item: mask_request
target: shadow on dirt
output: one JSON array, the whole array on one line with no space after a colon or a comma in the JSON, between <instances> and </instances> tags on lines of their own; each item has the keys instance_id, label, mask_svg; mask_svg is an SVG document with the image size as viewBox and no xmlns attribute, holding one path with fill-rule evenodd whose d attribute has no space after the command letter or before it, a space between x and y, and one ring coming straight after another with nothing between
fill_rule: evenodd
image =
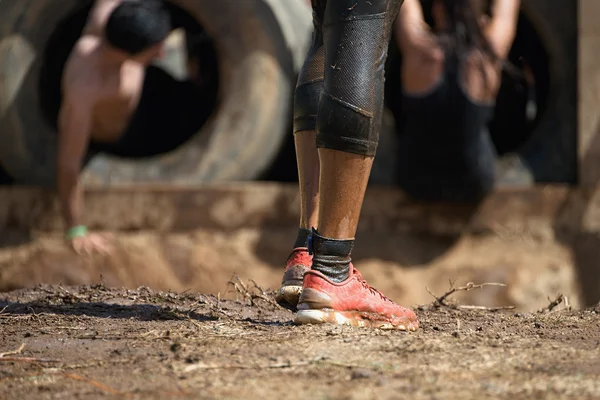
<instances>
[{"instance_id":1,"label":"shadow on dirt","mask_svg":"<svg viewBox=\"0 0 600 400\"><path fill-rule=\"evenodd\" d=\"M46 300L38 300L30 302L16 302L0 301L0 308L3 316L29 316L34 319L46 314L81 317L120 319L131 319L139 321L190 321L198 323L220 320L225 317L242 322L247 322L254 325L271 326L278 326L289 325L291 322L281 318L274 320L261 320L259 315L247 315L254 314L251 309L249 312L242 312L242 308L251 308L251 306L242 303L228 302L219 308L183 309L167 306L162 306L154 304L136 304L126 305L101 302L90 302L74 299L74 303L66 303L51 304Z\"/></svg>"},{"instance_id":2,"label":"shadow on dirt","mask_svg":"<svg viewBox=\"0 0 600 400\"><path fill-rule=\"evenodd\" d=\"M596 215L598 206L596 197L599 192L591 182L598 182L599 161L594 149L600 149L600 120L593 138L588 147L589 151L583 156L579 168L584 171L578 174L583 177L582 188L571 193L558 217L555 221L555 233L557 240L571 248L581 293L583 306L593 306L600 303L600 270L599 266L600 254L600 229Z\"/></svg>"},{"instance_id":3,"label":"shadow on dirt","mask_svg":"<svg viewBox=\"0 0 600 400\"><path fill-rule=\"evenodd\" d=\"M21 245L25 245L29 243L33 240L32 235L30 231L22 230L5 230L0 233L0 248L16 247Z\"/></svg>"},{"instance_id":4,"label":"shadow on dirt","mask_svg":"<svg viewBox=\"0 0 600 400\"><path fill-rule=\"evenodd\" d=\"M249 303L244 301L223 299L210 295L198 295L187 293L158 292L144 287L132 290L110 288L102 284L89 286L71 287L39 285L34 289L21 289L0 298L0 315L7 317L23 316L38 319L50 315L119 319L131 319L139 321L190 321L194 323L212 321L223 319L247 322L255 325L278 326L290 323L291 313L278 307L269 297L260 298L256 297Z\"/></svg>"},{"instance_id":5,"label":"shadow on dirt","mask_svg":"<svg viewBox=\"0 0 600 400\"><path fill-rule=\"evenodd\" d=\"M111 304L100 302L65 304L59 304L53 305L43 301L36 301L24 303L16 302L17 303L0 301L0 309L3 309L3 315L29 315L35 318L40 313L44 313L69 316L82 316L98 318L111 318L134 319L141 321L164 320L180 320L191 319L200 322L217 320L219 317L215 315L197 313L193 311L187 312L182 312L167 306L161 306L150 304L139 304L127 305Z\"/></svg>"}]
</instances>

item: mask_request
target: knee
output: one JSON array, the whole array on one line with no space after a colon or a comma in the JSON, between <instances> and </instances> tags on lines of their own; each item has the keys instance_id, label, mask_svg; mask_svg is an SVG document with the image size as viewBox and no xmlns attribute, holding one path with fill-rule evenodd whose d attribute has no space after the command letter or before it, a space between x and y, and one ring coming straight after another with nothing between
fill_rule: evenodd
<instances>
[{"instance_id":1,"label":"knee","mask_svg":"<svg viewBox=\"0 0 600 400\"><path fill-rule=\"evenodd\" d=\"M391 32L391 27L401 4L402 0L374 0L369 2L357 2L354 7L347 7L345 1L332 2L325 15L323 28L324 42L326 48L325 77L319 108L317 122L317 146L347 152L374 157L378 144L383 108L383 101L385 77L384 69Z\"/></svg>"},{"instance_id":2,"label":"knee","mask_svg":"<svg viewBox=\"0 0 600 400\"><path fill-rule=\"evenodd\" d=\"M373 113L369 112L345 102L337 98L326 92L322 92L318 113L316 142L318 148L324 148L362 155L367 156L374 156L378 145L378 130L374 123Z\"/></svg>"}]
</instances>

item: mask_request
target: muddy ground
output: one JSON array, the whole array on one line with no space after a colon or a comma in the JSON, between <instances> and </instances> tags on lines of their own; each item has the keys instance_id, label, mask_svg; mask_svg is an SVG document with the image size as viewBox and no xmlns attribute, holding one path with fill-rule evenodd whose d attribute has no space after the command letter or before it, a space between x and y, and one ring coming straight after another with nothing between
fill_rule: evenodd
<instances>
[{"instance_id":1,"label":"muddy ground","mask_svg":"<svg viewBox=\"0 0 600 400\"><path fill-rule=\"evenodd\" d=\"M572 311L560 306L550 312L516 313L512 311L489 311L423 307L417 309L423 327L416 333L395 332L333 326L293 326L293 314L274 305L269 294L254 288L237 292L238 300L225 300L209 295L155 292L143 287L136 290L114 289L96 285L74 287L46 286L0 294L0 384L0 398L12 399L37 398L214 398L341 398L480 399L489 397L515 399L600 398L600 308Z\"/></svg>"}]
</instances>

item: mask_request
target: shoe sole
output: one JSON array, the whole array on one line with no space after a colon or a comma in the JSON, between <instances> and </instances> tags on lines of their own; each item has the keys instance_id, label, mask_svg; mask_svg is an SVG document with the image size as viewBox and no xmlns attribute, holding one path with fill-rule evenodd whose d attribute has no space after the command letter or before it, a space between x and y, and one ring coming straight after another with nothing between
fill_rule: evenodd
<instances>
[{"instance_id":1,"label":"shoe sole","mask_svg":"<svg viewBox=\"0 0 600 400\"><path fill-rule=\"evenodd\" d=\"M383 320L381 315L373 313L369 313L352 311L347 311L343 312L331 310L302 310L297 312L294 323L299 325L306 324L321 324L326 323L351 326L393 330L416 331L418 328L418 321L410 321L400 318L396 318L396 321Z\"/></svg>"},{"instance_id":2,"label":"shoe sole","mask_svg":"<svg viewBox=\"0 0 600 400\"><path fill-rule=\"evenodd\" d=\"M292 311L297 311L297 307L302 290L302 285L285 285L280 288L276 294L275 297L276 302L282 307Z\"/></svg>"}]
</instances>

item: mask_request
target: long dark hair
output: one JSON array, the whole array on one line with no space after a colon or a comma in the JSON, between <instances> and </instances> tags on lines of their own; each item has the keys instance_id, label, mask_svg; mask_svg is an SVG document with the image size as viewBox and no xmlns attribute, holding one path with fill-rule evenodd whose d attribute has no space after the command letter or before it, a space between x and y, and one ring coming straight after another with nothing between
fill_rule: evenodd
<instances>
[{"instance_id":1,"label":"long dark hair","mask_svg":"<svg viewBox=\"0 0 600 400\"><path fill-rule=\"evenodd\" d=\"M495 52L485 35L480 24L480 13L477 5L476 0L436 0L441 2L446 11L447 27L442 33L441 38L445 39L444 42L456 56L461 56L474 49L478 50L485 56L494 61L499 61L499 57Z\"/></svg>"}]
</instances>

